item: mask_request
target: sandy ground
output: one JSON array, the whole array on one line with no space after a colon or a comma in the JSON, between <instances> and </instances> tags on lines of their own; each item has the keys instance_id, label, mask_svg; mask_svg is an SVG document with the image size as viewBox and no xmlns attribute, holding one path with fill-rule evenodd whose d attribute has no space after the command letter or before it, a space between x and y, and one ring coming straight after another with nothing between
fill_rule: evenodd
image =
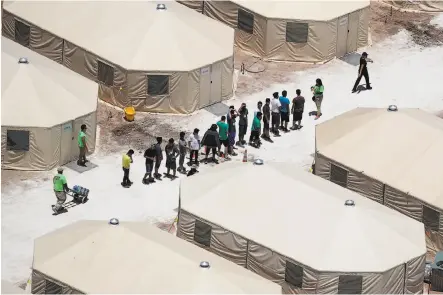
<instances>
[{"instance_id":1,"label":"sandy ground","mask_svg":"<svg viewBox=\"0 0 443 295\"><path fill-rule=\"evenodd\" d=\"M34 238L57 228L82 219L106 219L117 217L123 220L141 220L156 224L168 231L176 215L178 188L178 181L172 182L165 180L151 187L143 186L139 181L143 175L143 160L141 152L157 136L177 138L179 130L189 131L196 127L204 131L224 110L201 110L190 116L175 116L137 113L135 122L124 122L122 112L100 102L98 112L99 138L97 151L90 160L100 167L81 174L68 169L66 173L70 184L80 184L92 190L91 202L72 208L68 213L55 217L51 215L50 206L54 201L50 180L54 172L24 172L2 171L2 278L16 283L27 278L32 257L32 244ZM443 96L437 87L423 87L441 83L440 72L434 64L443 64L443 48L432 42L418 37L422 33L418 28L426 28L432 19L430 15L390 13L390 8L372 3L373 16L371 22L373 46L359 50L368 52L376 62L370 65L371 78L375 89L357 94L350 94L356 71L355 55L320 66L293 64L267 63L236 52L236 70L243 61L249 71L238 78L236 97L225 104L238 106L245 101L252 110L258 100L262 100L274 91L288 90L291 95L298 87L306 93L317 77L322 77L326 87L324 110L325 116L317 122L312 122L308 117L304 118L304 127L301 132L293 132L278 139L273 145L266 144L254 155L265 160L290 161L299 167L308 167L313 159L309 156L313 151L315 124L333 117L358 106L385 107L390 104L396 104L400 107L418 107L430 112L443 114ZM130 176L136 181L129 191L120 187L121 170L119 153L129 148L136 149L135 162ZM432 28L433 40L439 40L442 32ZM306 108L312 108L308 100ZM403 20L410 18L409 23Z\"/></svg>"}]
</instances>

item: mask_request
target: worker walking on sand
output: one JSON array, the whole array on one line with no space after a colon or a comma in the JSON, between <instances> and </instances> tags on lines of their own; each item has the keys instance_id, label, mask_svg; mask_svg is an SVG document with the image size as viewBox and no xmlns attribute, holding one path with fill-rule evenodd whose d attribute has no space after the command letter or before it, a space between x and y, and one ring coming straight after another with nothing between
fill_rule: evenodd
<instances>
[{"instance_id":1,"label":"worker walking on sand","mask_svg":"<svg viewBox=\"0 0 443 295\"><path fill-rule=\"evenodd\" d=\"M77 162L78 165L81 166L86 166L86 162L87 162L86 158L86 154L88 151L86 136L86 132L87 128L85 124L81 124L81 129L78 135L77 142L78 140L79 154L79 158Z\"/></svg>"},{"instance_id":2,"label":"worker walking on sand","mask_svg":"<svg viewBox=\"0 0 443 295\"><path fill-rule=\"evenodd\" d=\"M123 155L122 160L122 166L124 174L123 178L123 182L121 184L123 187L128 188L134 183L130 181L129 177L130 167L131 163L133 163L133 159L132 157L134 153L134 150L130 149L127 153Z\"/></svg>"},{"instance_id":3,"label":"worker walking on sand","mask_svg":"<svg viewBox=\"0 0 443 295\"><path fill-rule=\"evenodd\" d=\"M63 174L63 168L61 167L57 169L58 174L53 178L53 188L57 199L57 203L52 208L55 213L57 213L61 210L63 209L63 204L65 203L66 199L66 194L69 190L67 183L66 177Z\"/></svg>"},{"instance_id":4,"label":"worker walking on sand","mask_svg":"<svg viewBox=\"0 0 443 295\"><path fill-rule=\"evenodd\" d=\"M370 85L368 69L367 68L367 62L369 62L373 63L373 61L372 60L368 58L368 54L365 52L363 52L361 58L360 57L360 62L357 80L356 81L352 90L352 94L356 92L362 77L363 76L364 76L366 84L366 89L371 91L372 87Z\"/></svg>"}]
</instances>

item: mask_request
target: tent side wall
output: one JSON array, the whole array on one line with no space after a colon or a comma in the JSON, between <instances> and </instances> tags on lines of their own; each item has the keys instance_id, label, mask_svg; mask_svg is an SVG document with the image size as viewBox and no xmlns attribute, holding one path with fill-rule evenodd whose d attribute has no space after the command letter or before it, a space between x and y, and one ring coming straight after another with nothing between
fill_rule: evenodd
<instances>
[{"instance_id":1,"label":"tent side wall","mask_svg":"<svg viewBox=\"0 0 443 295\"><path fill-rule=\"evenodd\" d=\"M267 24L266 58L270 60L300 62L309 62L314 63L329 60L335 57L337 44L337 19L328 22L292 20L268 19ZM299 43L287 42L287 25L291 23L306 24L308 28L307 37L307 42Z\"/></svg>"},{"instance_id":2,"label":"tent side wall","mask_svg":"<svg viewBox=\"0 0 443 295\"><path fill-rule=\"evenodd\" d=\"M285 294L305 293L334 294L339 293L339 289L344 286L339 281L341 275L351 275L348 273L332 272L319 272L292 259L225 229L219 226L195 216L180 208L179 215L177 236L242 266L260 275L265 278L281 285ZM361 294L389 294L420 293L423 289L425 255L423 255L408 262L395 267L383 273L352 273L362 277ZM299 269L298 280L293 284L287 283L289 269Z\"/></svg>"},{"instance_id":3,"label":"tent side wall","mask_svg":"<svg viewBox=\"0 0 443 295\"><path fill-rule=\"evenodd\" d=\"M443 1L426 1L428 0L420 1L408 1L388 0L384 0L382 1L398 9L407 10L421 11L426 12L443 12Z\"/></svg>"},{"instance_id":4,"label":"tent side wall","mask_svg":"<svg viewBox=\"0 0 443 295\"><path fill-rule=\"evenodd\" d=\"M73 288L42 273L34 269L32 270L31 289L31 293L34 294L85 294Z\"/></svg>"},{"instance_id":5,"label":"tent side wall","mask_svg":"<svg viewBox=\"0 0 443 295\"><path fill-rule=\"evenodd\" d=\"M235 29L235 45L242 50L255 56L263 57L265 56L266 38L266 20L264 17L250 11L230 1L205 1L203 8L203 12L205 15L217 20ZM239 8L253 15L253 33L251 34L238 29L238 14Z\"/></svg>"},{"instance_id":6,"label":"tent side wall","mask_svg":"<svg viewBox=\"0 0 443 295\"><path fill-rule=\"evenodd\" d=\"M54 153L57 153L60 144L52 142L51 135L51 128L32 128L9 126L1 126L2 146L2 169L23 170L38 171L52 169L55 165ZM29 131L29 151L13 151L7 150L7 130Z\"/></svg>"},{"instance_id":7,"label":"tent side wall","mask_svg":"<svg viewBox=\"0 0 443 295\"><path fill-rule=\"evenodd\" d=\"M385 184L364 174L326 157L319 152L316 152L315 159L315 174L325 179L335 182L331 178L331 174L336 173L331 170L343 172L339 173L344 177L343 186L366 197L378 202L420 222L424 222L427 235L427 247L428 251L433 252L443 250L443 210L439 209L427 204L415 197L391 187L389 184ZM432 215L436 215L438 219L433 222L433 226L424 221L429 219L424 212L424 208L429 208Z\"/></svg>"},{"instance_id":8,"label":"tent side wall","mask_svg":"<svg viewBox=\"0 0 443 295\"><path fill-rule=\"evenodd\" d=\"M176 0L177 2L190 8L200 13L203 13L204 3L204 1L193 0L181 1Z\"/></svg>"}]
</instances>

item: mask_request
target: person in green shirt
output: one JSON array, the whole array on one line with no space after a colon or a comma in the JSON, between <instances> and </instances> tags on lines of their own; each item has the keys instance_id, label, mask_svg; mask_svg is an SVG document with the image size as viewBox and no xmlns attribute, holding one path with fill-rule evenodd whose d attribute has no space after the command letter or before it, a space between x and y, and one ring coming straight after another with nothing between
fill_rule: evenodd
<instances>
[{"instance_id":1,"label":"person in green shirt","mask_svg":"<svg viewBox=\"0 0 443 295\"><path fill-rule=\"evenodd\" d=\"M229 126L226 121L226 116L222 116L221 119L217 124L219 131L219 136L220 142L224 147L224 151L223 153L225 157L225 159L228 159L228 154L230 142L229 143L228 132Z\"/></svg>"},{"instance_id":2,"label":"person in green shirt","mask_svg":"<svg viewBox=\"0 0 443 295\"><path fill-rule=\"evenodd\" d=\"M323 98L324 87L322 83L322 80L318 78L317 80L316 78L316 83L315 85L311 87L311 92L312 90L314 96L312 98L316 105L317 111L315 120L316 120L322 115L321 110L321 106Z\"/></svg>"},{"instance_id":3,"label":"person in green shirt","mask_svg":"<svg viewBox=\"0 0 443 295\"><path fill-rule=\"evenodd\" d=\"M57 173L58 173L53 179L53 188L57 199L57 203L53 206L53 210L56 214L57 213L64 207L62 207L66 200L66 194L69 190L67 183L66 177L63 174L63 168L61 167L57 169Z\"/></svg>"},{"instance_id":4,"label":"person in green shirt","mask_svg":"<svg viewBox=\"0 0 443 295\"><path fill-rule=\"evenodd\" d=\"M78 140L79 154L79 158L77 162L78 165L81 166L86 166L86 162L87 162L86 158L86 154L88 151L88 149L86 141L86 132L87 128L85 124L81 124L81 129L78 135L77 142Z\"/></svg>"},{"instance_id":5,"label":"person in green shirt","mask_svg":"<svg viewBox=\"0 0 443 295\"><path fill-rule=\"evenodd\" d=\"M134 153L134 150L130 149L127 153L122 156L122 167L124 174L123 178L123 182L121 184L123 187L128 188L134 183L132 182L131 182L129 178L130 166L133 161L132 157Z\"/></svg>"},{"instance_id":6,"label":"person in green shirt","mask_svg":"<svg viewBox=\"0 0 443 295\"><path fill-rule=\"evenodd\" d=\"M263 115L261 112L257 112L257 113L253 120L252 124L250 137L249 142L249 144L255 147L260 147L261 143L260 139L261 127L261 120Z\"/></svg>"}]
</instances>

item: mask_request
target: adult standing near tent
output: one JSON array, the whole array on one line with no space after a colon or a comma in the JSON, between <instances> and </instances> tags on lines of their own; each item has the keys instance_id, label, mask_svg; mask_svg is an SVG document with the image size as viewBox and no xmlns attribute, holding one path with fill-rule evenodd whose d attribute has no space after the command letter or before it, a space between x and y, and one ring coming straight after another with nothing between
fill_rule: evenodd
<instances>
[{"instance_id":1,"label":"adult standing near tent","mask_svg":"<svg viewBox=\"0 0 443 295\"><path fill-rule=\"evenodd\" d=\"M157 137L156 151L155 166L155 170L154 177L158 179L162 176L158 173L160 166L163 159L163 154L161 146L162 142L162 137Z\"/></svg>"},{"instance_id":2,"label":"adult standing near tent","mask_svg":"<svg viewBox=\"0 0 443 295\"><path fill-rule=\"evenodd\" d=\"M77 141L78 141L79 153L79 158L77 162L78 165L81 166L86 166L86 162L87 162L86 158L86 154L88 151L86 136L86 134L87 126L84 124L81 125L81 130L79 131Z\"/></svg>"},{"instance_id":3,"label":"adult standing near tent","mask_svg":"<svg viewBox=\"0 0 443 295\"><path fill-rule=\"evenodd\" d=\"M236 129L236 118L238 114L234 108L232 108L231 110L230 108L230 113L227 119L228 127L229 125L228 130L229 144L230 150L228 151L230 155L235 156L238 154L233 150L237 148L235 147Z\"/></svg>"},{"instance_id":4,"label":"adult standing near tent","mask_svg":"<svg viewBox=\"0 0 443 295\"><path fill-rule=\"evenodd\" d=\"M283 131L287 132L289 131L287 127L289 122L290 105L290 101L287 97L287 91L285 90L282 91L282 96L279 97L279 99L281 106L280 112L281 122L281 127L280 127Z\"/></svg>"},{"instance_id":5,"label":"adult standing near tent","mask_svg":"<svg viewBox=\"0 0 443 295\"><path fill-rule=\"evenodd\" d=\"M324 87L321 79L319 78L316 79L316 83L315 85L311 87L311 89L313 93L313 100L315 103L317 111L316 110L316 115L315 120L316 120L322 115L321 108L322 103L323 99Z\"/></svg>"},{"instance_id":6,"label":"adult standing near tent","mask_svg":"<svg viewBox=\"0 0 443 295\"><path fill-rule=\"evenodd\" d=\"M278 91L273 93L273 98L271 102L271 109L272 123L271 132L273 132L275 136L279 136L280 115L281 105L279 98Z\"/></svg>"},{"instance_id":7,"label":"adult standing near tent","mask_svg":"<svg viewBox=\"0 0 443 295\"><path fill-rule=\"evenodd\" d=\"M64 207L62 207L66 200L66 193L67 193L69 189L67 183L66 177L63 174L63 169L64 168L60 167L57 170L57 174L53 179L53 188L57 199L57 203L52 208L55 213L57 213Z\"/></svg>"},{"instance_id":8,"label":"adult standing near tent","mask_svg":"<svg viewBox=\"0 0 443 295\"><path fill-rule=\"evenodd\" d=\"M365 52L363 52L361 58L360 57L360 62L357 80L356 81L352 90L352 93L355 93L359 84L361 80L362 76L364 76L366 84L366 89L371 91L372 87L370 85L368 69L367 68L367 62L369 62L373 63L373 61L372 60L368 58L368 54Z\"/></svg>"},{"instance_id":9,"label":"adult standing near tent","mask_svg":"<svg viewBox=\"0 0 443 295\"><path fill-rule=\"evenodd\" d=\"M131 182L129 178L130 166L132 162L133 164L133 159L132 157L134 153L134 150L130 149L127 153L122 156L122 168L124 173L123 180L121 184L123 187L128 188L134 183L132 182Z\"/></svg>"},{"instance_id":10,"label":"adult standing near tent","mask_svg":"<svg viewBox=\"0 0 443 295\"><path fill-rule=\"evenodd\" d=\"M271 113L270 102L271 102L270 98L266 98L265 103L265 104L263 107L263 131L262 138L270 142L273 142L271 138L270 137L270 132L269 134L270 129Z\"/></svg>"},{"instance_id":11,"label":"adult standing near tent","mask_svg":"<svg viewBox=\"0 0 443 295\"><path fill-rule=\"evenodd\" d=\"M238 109L239 119L239 140L236 145L243 146L246 142L244 139L245 134L246 136L248 121L248 110L246 106L246 103L242 103L242 104L239 110Z\"/></svg>"},{"instance_id":12,"label":"adult standing near tent","mask_svg":"<svg viewBox=\"0 0 443 295\"><path fill-rule=\"evenodd\" d=\"M199 134L199 129L195 128L193 132L194 133L190 135L188 139L188 144L190 151L190 165L194 164L198 166L199 165L198 154L201 146L201 142Z\"/></svg>"}]
</instances>

